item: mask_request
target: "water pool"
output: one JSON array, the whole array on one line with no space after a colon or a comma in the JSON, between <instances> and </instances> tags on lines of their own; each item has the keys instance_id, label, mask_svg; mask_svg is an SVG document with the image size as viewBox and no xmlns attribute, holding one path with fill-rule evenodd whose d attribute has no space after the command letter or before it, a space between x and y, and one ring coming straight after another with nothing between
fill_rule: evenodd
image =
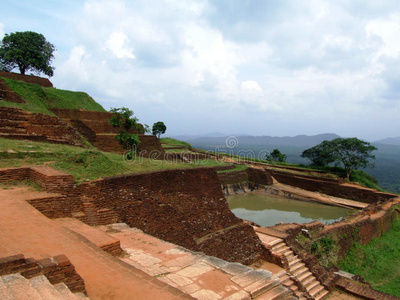
<instances>
[{"instance_id":1,"label":"water pool","mask_svg":"<svg viewBox=\"0 0 400 300\"><path fill-rule=\"evenodd\" d=\"M246 193L244 194L226 196L230 209L237 217L254 222L262 226L272 226L280 222L287 223L307 223L316 220L320 221L325 224L329 224L346 216L354 211L349 209L333 206L310 202L296 200L255 193Z\"/></svg>"}]
</instances>

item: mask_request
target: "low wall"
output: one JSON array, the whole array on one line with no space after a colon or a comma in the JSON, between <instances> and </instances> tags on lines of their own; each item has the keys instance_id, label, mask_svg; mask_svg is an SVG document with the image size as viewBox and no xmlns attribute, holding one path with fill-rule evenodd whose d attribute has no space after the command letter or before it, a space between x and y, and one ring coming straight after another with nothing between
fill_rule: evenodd
<instances>
[{"instance_id":1,"label":"low wall","mask_svg":"<svg viewBox=\"0 0 400 300\"><path fill-rule=\"evenodd\" d=\"M218 172L218 177L222 184L228 184L241 183L247 181L258 184L264 185L268 185L273 184L273 180L269 173L262 169L256 168L250 168L250 167L246 169L238 171Z\"/></svg>"},{"instance_id":2,"label":"low wall","mask_svg":"<svg viewBox=\"0 0 400 300\"><path fill-rule=\"evenodd\" d=\"M369 204L381 201L386 201L397 196L397 195L386 193L382 193L375 190L350 184L342 184L328 180L317 180L313 178L304 177L293 174L271 170L267 170L278 182L314 192L318 192L337 197L349 199Z\"/></svg>"},{"instance_id":3,"label":"low wall","mask_svg":"<svg viewBox=\"0 0 400 300\"><path fill-rule=\"evenodd\" d=\"M19 168L6 168L0 169L0 182L4 182L11 181L20 182L25 180L29 180L36 183L38 185L43 189L50 192L57 192L64 193L69 190L73 188L75 183L73 176L54 169L44 165L39 166L31 166Z\"/></svg>"},{"instance_id":4,"label":"low wall","mask_svg":"<svg viewBox=\"0 0 400 300\"><path fill-rule=\"evenodd\" d=\"M23 81L29 83L37 84L43 87L53 87L53 84L51 83L49 79L31 75L23 75L21 74L8 72L0 71L0 77L4 77L13 79L14 80Z\"/></svg>"}]
</instances>

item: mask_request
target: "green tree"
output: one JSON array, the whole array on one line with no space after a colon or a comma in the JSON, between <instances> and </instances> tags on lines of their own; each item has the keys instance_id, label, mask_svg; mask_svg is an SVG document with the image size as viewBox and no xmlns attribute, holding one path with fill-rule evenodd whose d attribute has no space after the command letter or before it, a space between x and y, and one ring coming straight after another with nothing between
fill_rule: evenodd
<instances>
[{"instance_id":1,"label":"green tree","mask_svg":"<svg viewBox=\"0 0 400 300\"><path fill-rule=\"evenodd\" d=\"M55 49L54 45L47 41L43 35L30 31L23 32L17 32L5 35L0 44L0 68L5 71L10 71L17 67L18 67L21 74L24 74L30 70L38 74L43 73L48 76L53 76L54 72L54 67L51 66L51 62L54 57L53 53Z\"/></svg>"},{"instance_id":2,"label":"green tree","mask_svg":"<svg viewBox=\"0 0 400 300\"><path fill-rule=\"evenodd\" d=\"M266 160L271 161L282 162L286 162L287 157L286 155L281 153L278 149L274 149L269 155L266 155Z\"/></svg>"},{"instance_id":3,"label":"green tree","mask_svg":"<svg viewBox=\"0 0 400 300\"><path fill-rule=\"evenodd\" d=\"M325 166L333 162L337 165L343 164L347 178L349 181L352 171L359 168L374 167L374 164L370 162L370 159L376 159L372 152L378 149L369 143L355 138L337 138L331 141L324 141L320 144L312 148L306 150L302 153L302 157L308 157L313 163Z\"/></svg>"},{"instance_id":4,"label":"green tree","mask_svg":"<svg viewBox=\"0 0 400 300\"><path fill-rule=\"evenodd\" d=\"M329 144L331 142L326 140L321 143L320 144L306 150L301 154L301 157L307 158L311 161L311 165L316 166L324 167L335 161L335 157L331 151Z\"/></svg>"},{"instance_id":5,"label":"green tree","mask_svg":"<svg viewBox=\"0 0 400 300\"><path fill-rule=\"evenodd\" d=\"M121 145L125 149L129 149L128 158L132 159L136 152L138 146L140 142L138 135L131 133L134 130L140 130L142 126L138 123L138 119L132 115L135 115L129 108L124 107L120 108L111 108L110 112L113 113L113 116L110 120L111 125L117 128L121 128L118 134L114 137Z\"/></svg>"},{"instance_id":6,"label":"green tree","mask_svg":"<svg viewBox=\"0 0 400 300\"><path fill-rule=\"evenodd\" d=\"M165 133L167 128L165 124L163 122L159 121L155 123L154 122L152 129L152 131L153 135L157 135L158 138L160 138L160 135Z\"/></svg>"}]
</instances>

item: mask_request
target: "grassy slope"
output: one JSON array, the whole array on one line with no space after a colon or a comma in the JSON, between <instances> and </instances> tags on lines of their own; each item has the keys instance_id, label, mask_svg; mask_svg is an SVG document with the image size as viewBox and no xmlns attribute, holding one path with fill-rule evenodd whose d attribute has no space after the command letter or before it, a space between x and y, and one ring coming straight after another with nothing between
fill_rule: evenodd
<instances>
[{"instance_id":1,"label":"grassy slope","mask_svg":"<svg viewBox=\"0 0 400 300\"><path fill-rule=\"evenodd\" d=\"M171 162L147 159L145 158L137 158L133 161L126 161L122 155L99 151L94 148L90 149L86 149L72 146L29 141L11 140L0 138L0 168L9 167L17 167L25 165L36 165L46 163L50 166L73 175L79 183L87 179L91 180L104 177L117 175L178 168L185 168L206 167L224 165L223 163L212 160L201 160L194 163Z\"/></svg>"},{"instance_id":2,"label":"grassy slope","mask_svg":"<svg viewBox=\"0 0 400 300\"><path fill-rule=\"evenodd\" d=\"M376 289L400 297L400 219L398 218L392 223L392 228L379 238L373 240L367 245L363 245L357 244L348 252L344 260L340 263L340 267L344 270L353 274L361 275Z\"/></svg>"},{"instance_id":3,"label":"grassy slope","mask_svg":"<svg viewBox=\"0 0 400 300\"><path fill-rule=\"evenodd\" d=\"M11 89L25 99L29 103L13 103L0 100L0 106L5 106L18 108L36 113L42 113L50 115L55 115L48 109L53 108L81 109L96 111L106 111L103 107L92 99L88 94L81 92L76 92L51 88L44 88L38 85L14 80L7 78L2 78Z\"/></svg>"}]
</instances>

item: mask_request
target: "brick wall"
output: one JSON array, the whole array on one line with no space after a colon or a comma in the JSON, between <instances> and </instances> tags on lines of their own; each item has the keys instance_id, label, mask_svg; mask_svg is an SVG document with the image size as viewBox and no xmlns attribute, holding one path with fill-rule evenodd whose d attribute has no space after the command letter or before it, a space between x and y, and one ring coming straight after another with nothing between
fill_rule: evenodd
<instances>
[{"instance_id":1,"label":"brick wall","mask_svg":"<svg viewBox=\"0 0 400 300\"><path fill-rule=\"evenodd\" d=\"M19 109L7 107L0 107L0 136L12 139L23 139L39 141L45 141L55 143L67 144L81 146L83 143L81 138L73 128L60 120L59 118L43 114L36 114Z\"/></svg>"},{"instance_id":2,"label":"brick wall","mask_svg":"<svg viewBox=\"0 0 400 300\"><path fill-rule=\"evenodd\" d=\"M334 196L371 204L381 201L386 201L397 196L398 195L378 192L375 190L366 188L359 186L347 184L341 184L340 181L336 181L327 179L321 179L317 178L305 177L293 174L271 170L267 170L278 182L314 192L318 192Z\"/></svg>"},{"instance_id":3,"label":"brick wall","mask_svg":"<svg viewBox=\"0 0 400 300\"><path fill-rule=\"evenodd\" d=\"M221 191L220 184L216 173L211 167L201 169L182 169L112 177L81 184L76 190L79 195L89 197L97 209L111 209L118 215L121 221L126 223L132 227L137 227L145 232L195 251L204 251L206 254L216 256L229 261L237 261L245 263L252 263L264 255L264 249L260 241L250 226L244 223L231 212Z\"/></svg>"},{"instance_id":4,"label":"brick wall","mask_svg":"<svg viewBox=\"0 0 400 300\"><path fill-rule=\"evenodd\" d=\"M49 79L31 75L24 75L16 73L6 72L0 71L0 77L4 77L13 79L14 80L23 81L29 83L37 84L43 87L53 87L53 85L50 81Z\"/></svg>"}]
</instances>

